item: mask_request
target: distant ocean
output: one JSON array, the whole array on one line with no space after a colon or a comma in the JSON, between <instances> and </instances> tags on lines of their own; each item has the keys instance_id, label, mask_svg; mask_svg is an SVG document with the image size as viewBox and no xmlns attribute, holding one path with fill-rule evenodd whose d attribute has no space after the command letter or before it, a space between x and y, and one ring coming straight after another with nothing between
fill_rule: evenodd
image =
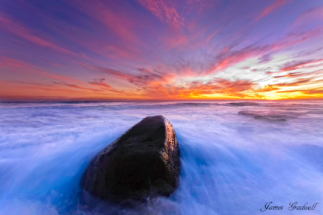
<instances>
[{"instance_id":1,"label":"distant ocean","mask_svg":"<svg viewBox=\"0 0 323 215\"><path fill-rule=\"evenodd\" d=\"M323 101L295 101L259 101L167 102L83 102L67 103L61 102L27 103L0 103L0 215L73 214L156 214L213 215L302 214L323 214ZM78 200L80 179L91 159L99 152L145 116L164 115L174 126L178 139L181 152L182 169L179 188L171 198L159 198L137 210L109 208L105 205L89 210L80 205ZM299 206L319 203L313 211L288 211L290 202L297 202ZM274 206L284 206L282 211L268 210L264 212L259 211L269 202Z\"/></svg>"}]
</instances>

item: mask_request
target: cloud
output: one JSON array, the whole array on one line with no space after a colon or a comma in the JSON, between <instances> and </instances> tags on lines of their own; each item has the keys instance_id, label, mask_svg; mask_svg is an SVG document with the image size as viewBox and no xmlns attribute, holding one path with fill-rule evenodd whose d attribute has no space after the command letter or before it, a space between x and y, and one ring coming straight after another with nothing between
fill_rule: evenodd
<instances>
[{"instance_id":1,"label":"cloud","mask_svg":"<svg viewBox=\"0 0 323 215\"><path fill-rule=\"evenodd\" d=\"M138 71L148 73L152 72L151 71L151 69L143 68L138 68Z\"/></svg>"},{"instance_id":2,"label":"cloud","mask_svg":"<svg viewBox=\"0 0 323 215\"><path fill-rule=\"evenodd\" d=\"M49 41L38 36L29 29L28 29L21 24L8 17L8 16L2 13L0 13L0 25L1 25L6 29L12 33L25 39L36 44L37 45L52 49L63 53L72 55L76 56L77 54L71 51L61 47Z\"/></svg>"},{"instance_id":3,"label":"cloud","mask_svg":"<svg viewBox=\"0 0 323 215\"><path fill-rule=\"evenodd\" d=\"M86 65L85 67L93 72L107 75L111 78L116 78L136 86L137 90L141 92L142 95L152 98L156 96L160 98L169 98L193 96L199 96L216 93L238 97L246 97L242 92L252 89L256 84L247 80L237 80L233 81L217 78L207 82L196 81L183 83L179 85L172 81L181 76L185 77L190 73L175 74L174 72L162 73L155 69L137 68L138 73L131 73L123 71L123 72L114 69L90 65ZM104 85L104 79L100 79L90 82L90 84L99 85Z\"/></svg>"},{"instance_id":4,"label":"cloud","mask_svg":"<svg viewBox=\"0 0 323 215\"><path fill-rule=\"evenodd\" d=\"M88 83L90 84L100 86L105 86L105 90L101 89L90 88L85 86L87 83L77 80L67 76L57 75L57 74L45 71L39 67L36 66L23 61L18 60L5 57L0 57L0 67L3 72L8 71L23 75L27 77L32 75L34 77L48 78L53 80L55 80L45 84L40 83L22 82L14 82L20 84L28 84L35 89L43 90L47 90L52 89L49 91L63 91L60 89L55 88L55 85L62 86L67 86L67 87L85 91L89 91L101 94L106 94L107 91L118 93L122 93L121 92L108 85L104 83L104 79L96 80Z\"/></svg>"},{"instance_id":5,"label":"cloud","mask_svg":"<svg viewBox=\"0 0 323 215\"><path fill-rule=\"evenodd\" d=\"M273 55L267 54L264 55L259 58L259 63L266 63L271 61L273 57L271 56Z\"/></svg>"},{"instance_id":6,"label":"cloud","mask_svg":"<svg viewBox=\"0 0 323 215\"><path fill-rule=\"evenodd\" d=\"M322 63L323 61L323 59L319 60L310 60L294 62L290 62L282 66L281 71L289 71L299 69L305 68L309 66L312 66L312 68L317 66L322 66L320 65L316 65L314 64Z\"/></svg>"},{"instance_id":7,"label":"cloud","mask_svg":"<svg viewBox=\"0 0 323 215\"><path fill-rule=\"evenodd\" d=\"M74 84L63 82L57 82L53 81L52 83L56 85L61 85L70 87L78 89L96 92L104 92L101 90L90 88L85 87Z\"/></svg>"},{"instance_id":8,"label":"cloud","mask_svg":"<svg viewBox=\"0 0 323 215\"><path fill-rule=\"evenodd\" d=\"M184 22L184 18L180 16L175 7L175 6L172 1L164 0L139 0L140 3L146 8L155 16L161 20L163 22L165 22L171 26L175 28L179 28L183 26L184 25L183 20Z\"/></svg>"},{"instance_id":9,"label":"cloud","mask_svg":"<svg viewBox=\"0 0 323 215\"><path fill-rule=\"evenodd\" d=\"M19 60L6 57L1 57L0 55L0 68L2 68L2 71L9 71L15 73L16 73L27 76L40 77L48 78L61 81L69 81L78 82L78 81L68 76L59 75L54 73L45 71L41 68L37 66L28 63L24 61Z\"/></svg>"},{"instance_id":10,"label":"cloud","mask_svg":"<svg viewBox=\"0 0 323 215\"><path fill-rule=\"evenodd\" d=\"M256 18L256 21L258 21L269 15L271 13L284 5L287 1L288 0L276 0L274 4L271 5L264 9L260 15Z\"/></svg>"},{"instance_id":11,"label":"cloud","mask_svg":"<svg viewBox=\"0 0 323 215\"><path fill-rule=\"evenodd\" d=\"M90 92L93 92L97 94L108 95L110 95L108 92L120 93L122 92L115 90L112 88L110 88L107 93L106 85L105 88L106 89L100 89L87 87L74 84L70 83L62 82L52 82L53 84L62 86L66 86L68 87L77 89ZM92 82L92 85L98 86L102 86L104 85L99 83L99 81L96 85L95 82Z\"/></svg>"},{"instance_id":12,"label":"cloud","mask_svg":"<svg viewBox=\"0 0 323 215\"><path fill-rule=\"evenodd\" d=\"M307 94L323 94L323 88L317 88L315 89L307 90L303 90L302 93Z\"/></svg>"},{"instance_id":13,"label":"cloud","mask_svg":"<svg viewBox=\"0 0 323 215\"><path fill-rule=\"evenodd\" d=\"M0 14L0 27L5 39L2 52L10 57L0 58L1 75L7 80L24 81L32 83L37 87L64 89L81 93L104 94L123 96L139 95L146 98L184 98L206 96L218 96L240 98L255 98L259 95L271 94L292 87L298 88L313 84L321 73L318 69L323 67L323 61L320 57L321 50L319 40L323 32L321 15L322 7L310 8L314 5L306 2L302 5L286 0L275 0L259 3L233 2L229 4L225 1L201 0L155 0L119 1L81 1L73 0L69 2L61 2L59 8L41 7L28 2L7 14ZM263 26L255 23L274 14L278 16ZM261 90L256 87L266 85ZM278 19L282 23L275 23Z\"/></svg>"},{"instance_id":14,"label":"cloud","mask_svg":"<svg viewBox=\"0 0 323 215\"><path fill-rule=\"evenodd\" d=\"M102 87L106 90L117 93L124 93L122 92L117 90L111 86L107 84L104 81L106 80L103 78L99 78L101 79L94 79L93 81L89 82L88 83L92 85Z\"/></svg>"},{"instance_id":15,"label":"cloud","mask_svg":"<svg viewBox=\"0 0 323 215\"><path fill-rule=\"evenodd\" d=\"M194 81L190 83L188 83L186 87L180 87L175 90L172 90L182 97L196 97L214 94L221 94L224 96L232 96L242 98L246 97L248 96L244 92L252 89L256 84L248 80L236 80L232 81L226 79L216 78L212 80L205 83L201 81Z\"/></svg>"},{"instance_id":16,"label":"cloud","mask_svg":"<svg viewBox=\"0 0 323 215\"><path fill-rule=\"evenodd\" d=\"M269 56L276 52L286 49L314 38L320 36L322 32L322 28L316 28L304 33L291 33L285 36L285 37L270 44L264 45L257 45L257 43L247 46L239 50L234 49L236 45L227 46L218 53L213 56L213 60L209 61L211 65L207 74L215 73L223 70L236 64L244 61L251 58L257 58L261 56ZM308 64L311 64L321 62L321 60L316 61L318 62L312 62ZM293 66L302 66L302 64L298 65ZM284 68L288 70L288 67ZM291 66L289 69L293 69Z\"/></svg>"},{"instance_id":17,"label":"cloud","mask_svg":"<svg viewBox=\"0 0 323 215\"><path fill-rule=\"evenodd\" d=\"M262 55L271 50L275 47L272 45L268 45L264 46L258 46L260 47L254 46L249 46L237 51L231 51L231 47L225 47L222 52L221 52L214 57L215 59L213 64L214 64L210 69L208 73L209 74L215 73L225 69L250 58L254 58Z\"/></svg>"},{"instance_id":18,"label":"cloud","mask_svg":"<svg viewBox=\"0 0 323 215\"><path fill-rule=\"evenodd\" d=\"M323 88L314 88L310 89L305 89L307 90L301 89L291 90L279 91L276 93L300 93L308 95L316 95L314 94L322 95L323 93Z\"/></svg>"},{"instance_id":19,"label":"cloud","mask_svg":"<svg viewBox=\"0 0 323 215\"><path fill-rule=\"evenodd\" d=\"M121 9L112 1L109 2L109 6L99 1L75 1L75 5L83 11L89 16L102 23L108 27L115 35L123 41L127 41L128 43L135 44L142 44L142 42L136 35L134 30L135 28L135 20L130 18L129 19L129 14L135 15L130 11L125 8Z\"/></svg>"},{"instance_id":20,"label":"cloud","mask_svg":"<svg viewBox=\"0 0 323 215\"><path fill-rule=\"evenodd\" d=\"M217 34L225 27L223 27L218 29L209 36L206 41L207 43Z\"/></svg>"},{"instance_id":21,"label":"cloud","mask_svg":"<svg viewBox=\"0 0 323 215\"><path fill-rule=\"evenodd\" d=\"M294 22L292 27L306 26L307 25L315 23L317 24L322 23L323 15L323 7L321 6L314 8L308 10L304 12L297 18L295 22Z\"/></svg>"},{"instance_id":22,"label":"cloud","mask_svg":"<svg viewBox=\"0 0 323 215\"><path fill-rule=\"evenodd\" d=\"M105 75L108 77L115 77L124 80L129 80L127 79L134 77L118 70L106 67L100 66L95 65L82 62L75 62L79 65L83 68L84 68L92 73L98 73L101 75Z\"/></svg>"},{"instance_id":23,"label":"cloud","mask_svg":"<svg viewBox=\"0 0 323 215\"><path fill-rule=\"evenodd\" d=\"M275 86L282 87L290 87L303 85L309 83L311 83L312 79L313 78L300 78L302 79L297 79L296 81L288 83L281 83L275 84Z\"/></svg>"},{"instance_id":24,"label":"cloud","mask_svg":"<svg viewBox=\"0 0 323 215\"><path fill-rule=\"evenodd\" d=\"M126 81L137 86L141 86L148 85L152 83L161 82L169 82L174 76L175 78L175 74L167 73L162 73L156 70L157 69L151 70L149 70L145 68L138 68L136 73L134 72L130 73L129 71L121 71L114 69L106 67L98 66L89 64L81 63L80 64L81 66L87 69L92 72L97 73L103 74L109 77L113 77L122 80Z\"/></svg>"},{"instance_id":25,"label":"cloud","mask_svg":"<svg viewBox=\"0 0 323 215\"><path fill-rule=\"evenodd\" d=\"M279 76L274 76L274 78L294 78L305 77L309 76L322 75L323 70L322 72L322 70L315 70L317 71L309 72L292 72L285 75Z\"/></svg>"},{"instance_id":26,"label":"cloud","mask_svg":"<svg viewBox=\"0 0 323 215\"><path fill-rule=\"evenodd\" d=\"M258 89L254 90L255 92L260 93L275 91L279 90L280 88L278 86L272 85L266 85L265 87Z\"/></svg>"}]
</instances>

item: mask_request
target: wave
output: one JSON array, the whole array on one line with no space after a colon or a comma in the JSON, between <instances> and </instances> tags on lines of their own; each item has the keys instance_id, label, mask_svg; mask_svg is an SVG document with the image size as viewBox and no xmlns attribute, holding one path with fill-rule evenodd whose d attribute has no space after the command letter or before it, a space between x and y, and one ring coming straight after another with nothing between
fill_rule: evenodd
<instances>
[{"instance_id":1,"label":"wave","mask_svg":"<svg viewBox=\"0 0 323 215\"><path fill-rule=\"evenodd\" d=\"M260 103L250 102L233 102L229 103L226 103L226 105L231 106L258 106L262 105Z\"/></svg>"}]
</instances>

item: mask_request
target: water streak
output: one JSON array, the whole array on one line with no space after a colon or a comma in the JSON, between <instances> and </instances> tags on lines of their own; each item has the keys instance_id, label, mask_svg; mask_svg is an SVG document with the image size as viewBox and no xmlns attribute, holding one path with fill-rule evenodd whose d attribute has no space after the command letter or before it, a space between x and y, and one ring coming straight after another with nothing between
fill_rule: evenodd
<instances>
[{"instance_id":1,"label":"water streak","mask_svg":"<svg viewBox=\"0 0 323 215\"><path fill-rule=\"evenodd\" d=\"M0 214L106 214L106 210L116 214L181 214L185 215L208 214L230 215L235 214L261 214L260 209L268 202L284 206L284 211L280 214L295 214L288 210L288 203L297 201L300 205L320 203L314 211L298 211L297 214L323 214L323 188L321 184L323 177L323 103L319 101L243 102L216 101L199 103L195 102L140 102L34 103L0 103ZM177 134L181 151L182 167L180 188L170 199L160 198L135 210L120 209L104 204L89 211L77 202L80 190L79 183L87 165L95 155L133 125L147 115L165 115L172 123ZM280 213L276 211L266 211L267 214Z\"/></svg>"}]
</instances>

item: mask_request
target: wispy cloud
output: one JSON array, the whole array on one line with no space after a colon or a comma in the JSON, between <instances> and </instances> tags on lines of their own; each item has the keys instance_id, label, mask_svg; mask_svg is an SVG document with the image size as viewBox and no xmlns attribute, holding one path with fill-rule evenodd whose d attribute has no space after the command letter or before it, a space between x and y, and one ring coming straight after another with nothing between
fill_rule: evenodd
<instances>
[{"instance_id":1,"label":"wispy cloud","mask_svg":"<svg viewBox=\"0 0 323 215\"><path fill-rule=\"evenodd\" d=\"M322 60L310 60L297 62L293 62L285 64L281 69L283 71L289 71L298 69L302 69L310 67L313 68L321 66L321 64L318 64L323 62L323 58Z\"/></svg>"},{"instance_id":2,"label":"wispy cloud","mask_svg":"<svg viewBox=\"0 0 323 215\"><path fill-rule=\"evenodd\" d=\"M271 5L264 9L261 13L256 19L256 21L258 21L269 15L269 14L273 12L284 5L284 4L288 2L288 0L275 0L274 4Z\"/></svg>"},{"instance_id":3,"label":"wispy cloud","mask_svg":"<svg viewBox=\"0 0 323 215\"><path fill-rule=\"evenodd\" d=\"M158 17L161 21L166 23L175 28L179 28L183 26L184 24L184 17L181 17L177 11L174 4L175 3L174 1L164 0L139 0L140 3L151 12L154 16Z\"/></svg>"},{"instance_id":4,"label":"wispy cloud","mask_svg":"<svg viewBox=\"0 0 323 215\"><path fill-rule=\"evenodd\" d=\"M67 54L74 55L78 55L73 52L56 44L38 36L37 35L37 34L32 32L32 31L16 21L12 20L14 19L9 18L9 16L3 13L0 13L0 25L12 33L29 41L34 43L34 44L48 48Z\"/></svg>"},{"instance_id":5,"label":"wispy cloud","mask_svg":"<svg viewBox=\"0 0 323 215\"><path fill-rule=\"evenodd\" d=\"M237 1L229 2L222 0L175 0L99 1L73 1L54 3L43 2L41 7L27 1L20 5L18 0L8 1L8 10L0 9L0 36L2 40L0 54L0 70L1 76L12 93L19 92L14 90L18 85L22 88L28 85L29 90L24 93L43 95L47 94L63 96L64 89L72 96L79 97L83 95L108 98L139 98L152 99L156 97L163 99L202 98L260 98L269 99L289 98L287 91L291 93L291 97L317 95L309 92L319 92L314 89L320 87L320 79L323 66L323 47L320 42L323 38L322 2L304 2L300 4L294 1L284 0L256 1Z\"/></svg>"},{"instance_id":6,"label":"wispy cloud","mask_svg":"<svg viewBox=\"0 0 323 215\"><path fill-rule=\"evenodd\" d=\"M102 87L106 90L117 93L124 93L122 92L117 90L111 86L107 84L104 81L106 80L103 78L99 79L94 79L93 81L87 82L90 84L96 86Z\"/></svg>"}]
</instances>

